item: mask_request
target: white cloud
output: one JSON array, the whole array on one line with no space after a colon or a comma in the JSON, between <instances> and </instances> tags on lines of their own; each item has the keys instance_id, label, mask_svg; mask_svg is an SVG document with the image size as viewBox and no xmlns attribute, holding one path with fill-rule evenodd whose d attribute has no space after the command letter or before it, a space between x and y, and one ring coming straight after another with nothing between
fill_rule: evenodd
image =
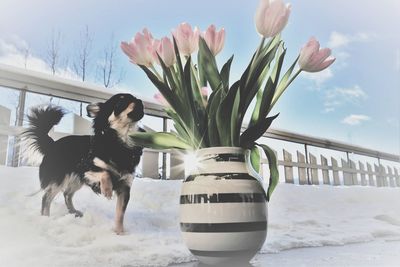
<instances>
[{"instance_id":1,"label":"white cloud","mask_svg":"<svg viewBox=\"0 0 400 267\"><path fill-rule=\"evenodd\" d=\"M1 63L17 67L25 68L36 71L47 73L51 73L50 69L47 63L41 58L33 54L29 50L29 46L26 41L15 35L7 39L0 39L0 63ZM73 71L67 67L65 68L59 67L56 72L57 76L65 78L73 79L77 79L77 77Z\"/></svg>"},{"instance_id":2,"label":"white cloud","mask_svg":"<svg viewBox=\"0 0 400 267\"><path fill-rule=\"evenodd\" d=\"M359 32L353 35L340 33L335 31L333 31L330 36L328 43L328 47L332 48L333 49L342 48L347 46L351 43L356 42L366 42L376 37L376 35L372 33Z\"/></svg>"},{"instance_id":3,"label":"white cloud","mask_svg":"<svg viewBox=\"0 0 400 267\"><path fill-rule=\"evenodd\" d=\"M314 82L316 87L315 89L319 89L324 82L332 78L333 77L333 73L330 68L328 68L324 70L323 71L314 73L304 72L302 73L302 77L303 77Z\"/></svg>"},{"instance_id":4,"label":"white cloud","mask_svg":"<svg viewBox=\"0 0 400 267\"><path fill-rule=\"evenodd\" d=\"M333 31L330 35L329 41L327 46L333 50L333 56L336 57L335 65L334 63L335 68L343 68L347 66L347 62L351 55L345 51L348 46L353 43L363 43L368 42L376 38L376 34L372 33L359 32L354 34L346 34L335 31Z\"/></svg>"},{"instance_id":5,"label":"white cloud","mask_svg":"<svg viewBox=\"0 0 400 267\"><path fill-rule=\"evenodd\" d=\"M341 122L345 124L352 125L358 125L365 121L367 121L371 119L370 117L366 115L356 114L352 114L344 118Z\"/></svg>"},{"instance_id":6,"label":"white cloud","mask_svg":"<svg viewBox=\"0 0 400 267\"><path fill-rule=\"evenodd\" d=\"M338 107L343 105L347 103L355 104L359 104L368 97L364 90L360 86L356 85L349 88L336 88L326 91L325 95L324 106L324 112L326 113L334 111Z\"/></svg>"}]
</instances>

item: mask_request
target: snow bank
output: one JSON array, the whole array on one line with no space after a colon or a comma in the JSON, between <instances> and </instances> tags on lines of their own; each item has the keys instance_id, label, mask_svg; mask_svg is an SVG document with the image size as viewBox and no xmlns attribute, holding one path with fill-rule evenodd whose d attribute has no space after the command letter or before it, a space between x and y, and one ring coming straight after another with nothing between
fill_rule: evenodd
<instances>
[{"instance_id":1,"label":"snow bank","mask_svg":"<svg viewBox=\"0 0 400 267\"><path fill-rule=\"evenodd\" d=\"M165 266L169 264L195 260L183 244L180 234L178 217L180 181L160 181L148 179L136 179L133 184L131 201L126 214L125 225L129 233L123 236L117 236L112 232L115 200L109 201L85 188L79 191L75 198L75 206L84 212L84 218L77 218L68 214L60 194L53 203L50 218L39 216L41 197L41 193L31 197L26 196L39 188L37 168L14 168L0 167L0 266ZM269 227L267 241L261 251L270 253L293 248L332 245L339 245L376 240L400 240L400 189L394 188L311 186L302 186L279 184L269 207Z\"/></svg>"}]
</instances>

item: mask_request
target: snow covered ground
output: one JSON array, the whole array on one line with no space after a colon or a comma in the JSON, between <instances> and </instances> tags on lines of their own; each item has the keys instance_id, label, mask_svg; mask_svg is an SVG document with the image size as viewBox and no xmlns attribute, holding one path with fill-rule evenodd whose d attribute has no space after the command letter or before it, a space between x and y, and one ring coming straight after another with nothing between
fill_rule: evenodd
<instances>
[{"instance_id":1,"label":"snow covered ground","mask_svg":"<svg viewBox=\"0 0 400 267\"><path fill-rule=\"evenodd\" d=\"M180 181L159 181L148 179L136 179L133 184L131 201L128 207L125 222L128 233L123 236L117 236L112 232L115 200L109 201L85 188L78 192L75 198L76 207L84 212L84 218L77 218L68 214L60 194L53 203L50 218L39 216L41 194L28 197L39 188L37 168L16 168L0 167L0 266L164 266L168 265L185 266L195 266L194 259L184 245L180 236L178 219ZM267 241L261 252L251 263L255 266L335 266L398 265L400 259L400 188L309 186L301 186L280 184L272 198L269 208L269 225Z\"/></svg>"}]
</instances>

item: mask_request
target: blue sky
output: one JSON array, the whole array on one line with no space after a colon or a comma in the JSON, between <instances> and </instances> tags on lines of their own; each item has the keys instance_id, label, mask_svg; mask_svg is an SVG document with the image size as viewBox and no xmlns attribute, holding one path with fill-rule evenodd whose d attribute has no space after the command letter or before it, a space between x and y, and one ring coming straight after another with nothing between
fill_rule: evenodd
<instances>
[{"instance_id":1,"label":"blue sky","mask_svg":"<svg viewBox=\"0 0 400 267\"><path fill-rule=\"evenodd\" d=\"M400 112L400 36L397 31L400 26L400 1L392 0L373 1L369 0L324 0L292 0L292 13L283 35L288 51L286 64L294 60L300 48L311 36L315 36L323 47L330 46L337 59L334 65L326 71L313 75L302 73L282 97L273 110L281 114L271 127L284 129L309 135L337 140L393 153L400 153L400 132L399 128ZM227 60L231 54L235 54L232 72L233 78L239 78L260 39L255 30L253 18L258 1L221 1L210 0L194 1L172 0L168 1L140 0L109 1L105 0L66 1L56 0L0 0L0 62L10 63L18 61L18 54L23 47L29 46L32 54L28 66L46 69L43 60L52 31L60 32L62 37L61 55L71 63L80 34L87 25L94 38L90 81L95 81L95 66L103 48L109 41L113 32L115 41L128 40L138 31L146 26L157 38L166 35L178 24L185 21L204 30L211 23L225 28L227 34L225 48L218 58L221 63ZM129 63L124 55L118 50L118 65L126 74L121 86L146 97L152 97L156 91L140 70Z\"/></svg>"}]
</instances>

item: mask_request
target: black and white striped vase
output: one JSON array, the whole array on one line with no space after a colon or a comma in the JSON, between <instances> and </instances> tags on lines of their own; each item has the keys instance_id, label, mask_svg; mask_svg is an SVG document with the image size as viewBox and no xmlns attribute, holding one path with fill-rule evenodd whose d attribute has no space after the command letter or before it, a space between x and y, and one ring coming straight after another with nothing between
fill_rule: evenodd
<instances>
[{"instance_id":1,"label":"black and white striped vase","mask_svg":"<svg viewBox=\"0 0 400 267\"><path fill-rule=\"evenodd\" d=\"M248 262L260 249L265 241L267 233L267 203L263 186L253 169L249 167L249 154L244 149L236 147L212 147L199 150L196 155L197 159L192 171L183 182L180 199L180 225L184 241L191 252L203 263L210 265L219 265L225 262L235 261Z\"/></svg>"}]
</instances>

